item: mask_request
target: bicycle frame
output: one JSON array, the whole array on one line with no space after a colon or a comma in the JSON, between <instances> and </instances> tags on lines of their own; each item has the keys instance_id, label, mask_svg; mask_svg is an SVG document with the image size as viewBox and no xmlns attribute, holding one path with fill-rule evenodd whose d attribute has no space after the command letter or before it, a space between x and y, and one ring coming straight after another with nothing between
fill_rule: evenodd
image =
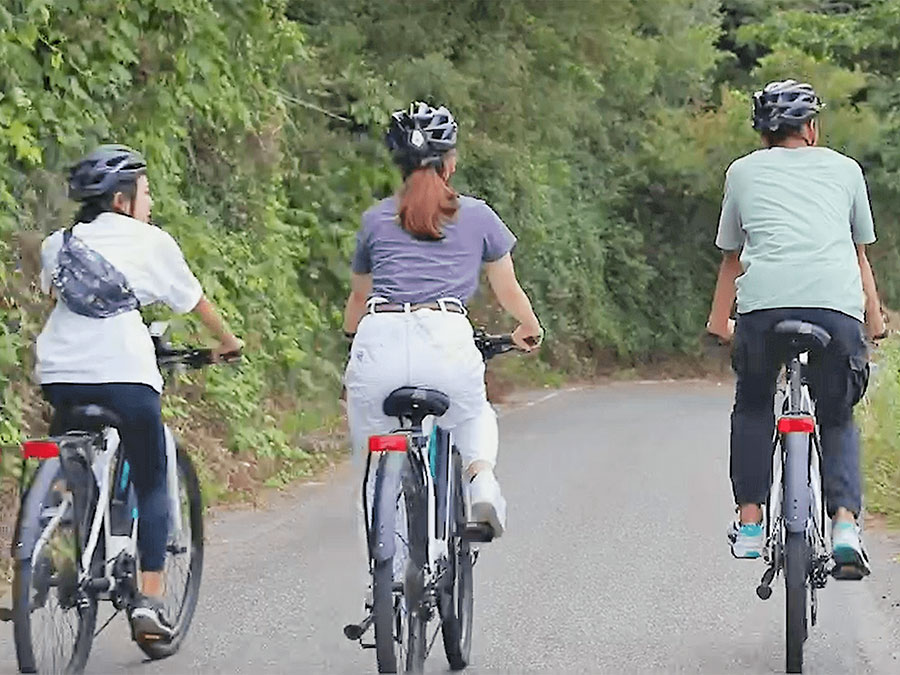
<instances>
[{"instance_id":1,"label":"bicycle frame","mask_svg":"<svg viewBox=\"0 0 900 675\"><path fill-rule=\"evenodd\" d=\"M80 455L89 463L99 491L96 507L91 517L86 545L81 553L80 580L81 586L90 586L100 599L112 599L118 583L116 564L123 554L137 562L137 536L138 520L134 516L130 533L126 535L112 535L110 503L115 481L121 479L123 459L120 455L120 441L118 432L113 428L108 428L96 434L68 433L59 439L60 461L64 466L67 456ZM167 463L167 487L169 495L169 518L171 531L176 533L181 524L181 505L178 490L176 443L171 431L166 427L165 432ZM68 510L73 505L71 494L67 494L55 513L36 539L34 547L29 552L33 566L39 558L38 554ZM100 541L102 529L105 555L103 577L93 577L91 564Z\"/></svg>"},{"instance_id":2,"label":"bicycle frame","mask_svg":"<svg viewBox=\"0 0 900 675\"><path fill-rule=\"evenodd\" d=\"M808 354L803 352L787 363L775 398L775 412L778 423L775 431L771 488L766 506L766 535L765 558L769 566L757 591L761 598L766 599L771 591L764 591L784 567L783 550L785 532L804 533L811 547L813 566L810 572L813 583L811 587L814 605L816 588L823 588L826 576L824 566L829 545L821 472L821 446L813 399L803 377L808 361Z\"/></svg>"},{"instance_id":3,"label":"bicycle frame","mask_svg":"<svg viewBox=\"0 0 900 675\"><path fill-rule=\"evenodd\" d=\"M820 539L821 543L826 542L825 512L821 481L821 448L814 404L807 385L803 381L803 371L807 363L807 353L802 353L785 367L785 376L776 399L776 415L779 421L779 427L776 431L775 445L778 452L773 452L773 470L767 521L768 535L772 535L774 531L772 524L781 520L788 531L814 534L813 540ZM782 424L782 420L797 420L812 419L813 425L801 431L790 430L796 425Z\"/></svg>"}]
</instances>

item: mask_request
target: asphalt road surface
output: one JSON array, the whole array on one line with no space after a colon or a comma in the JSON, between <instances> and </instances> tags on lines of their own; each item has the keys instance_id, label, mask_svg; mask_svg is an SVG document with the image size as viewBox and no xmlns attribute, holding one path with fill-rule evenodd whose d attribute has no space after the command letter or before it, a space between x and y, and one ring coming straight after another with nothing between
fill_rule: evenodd
<instances>
[{"instance_id":1,"label":"asphalt road surface","mask_svg":"<svg viewBox=\"0 0 900 675\"><path fill-rule=\"evenodd\" d=\"M784 597L781 583L766 603L753 592L763 570L762 562L732 560L723 537L731 512L727 449L731 386L702 383L633 383L539 395L503 411L501 421L502 448L498 473L509 503L509 531L500 541L484 546L476 570L473 673L626 673L784 673ZM375 673L375 654L342 637L343 624L361 619L366 577L352 503L359 489L356 468L346 463L317 483L274 497L267 509L220 513L211 518L201 599L190 637L179 654L165 662L149 663L129 640L126 622L120 617L95 641L88 673ZM806 650L806 673L900 673L900 541L870 532L874 574L864 582L831 582L820 596L820 624L811 631ZM0 673L15 672L11 629L7 623L0 634ZM447 668L439 639L425 667L428 672L444 672Z\"/></svg>"}]
</instances>

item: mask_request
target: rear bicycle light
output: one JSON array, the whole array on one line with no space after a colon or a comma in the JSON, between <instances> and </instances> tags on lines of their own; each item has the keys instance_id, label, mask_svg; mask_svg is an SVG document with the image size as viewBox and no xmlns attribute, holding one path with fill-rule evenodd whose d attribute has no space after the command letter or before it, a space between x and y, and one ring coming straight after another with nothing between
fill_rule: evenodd
<instances>
[{"instance_id":1,"label":"rear bicycle light","mask_svg":"<svg viewBox=\"0 0 900 675\"><path fill-rule=\"evenodd\" d=\"M791 433L795 432L808 433L813 433L815 429L815 422L813 418L808 416L785 416L778 420L777 426L779 433Z\"/></svg>"},{"instance_id":2,"label":"rear bicycle light","mask_svg":"<svg viewBox=\"0 0 900 675\"><path fill-rule=\"evenodd\" d=\"M404 434L393 434L391 435L373 436L369 437L369 452L383 452L387 451L398 452L406 452L408 447L408 436Z\"/></svg>"},{"instance_id":3,"label":"rear bicycle light","mask_svg":"<svg viewBox=\"0 0 900 675\"><path fill-rule=\"evenodd\" d=\"M32 458L39 459L49 459L59 456L59 447L56 442L48 440L34 440L30 441L25 441L22 445L22 456L26 459Z\"/></svg>"}]
</instances>

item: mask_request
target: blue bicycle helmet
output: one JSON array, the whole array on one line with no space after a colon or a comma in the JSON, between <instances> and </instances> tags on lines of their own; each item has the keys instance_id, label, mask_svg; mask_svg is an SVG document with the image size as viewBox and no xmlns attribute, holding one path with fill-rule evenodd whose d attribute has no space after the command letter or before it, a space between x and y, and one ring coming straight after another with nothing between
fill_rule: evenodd
<instances>
[{"instance_id":1,"label":"blue bicycle helmet","mask_svg":"<svg viewBox=\"0 0 900 675\"><path fill-rule=\"evenodd\" d=\"M112 193L124 183L132 182L146 172L146 161L140 153L124 145L102 145L86 156L72 167L69 177L69 196L76 201L82 201Z\"/></svg>"},{"instance_id":2,"label":"blue bicycle helmet","mask_svg":"<svg viewBox=\"0 0 900 675\"><path fill-rule=\"evenodd\" d=\"M760 132L774 133L785 127L799 129L806 122L814 117L824 108L824 104L815 92L811 85L788 79L789 80L769 82L763 90L755 92L753 96L753 114L752 118L753 128Z\"/></svg>"}]
</instances>

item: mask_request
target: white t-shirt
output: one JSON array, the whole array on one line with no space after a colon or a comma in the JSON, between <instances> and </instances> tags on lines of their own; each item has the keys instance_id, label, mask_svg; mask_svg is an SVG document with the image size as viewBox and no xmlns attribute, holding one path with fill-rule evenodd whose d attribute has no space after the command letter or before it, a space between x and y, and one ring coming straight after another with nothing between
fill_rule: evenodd
<instances>
[{"instance_id":1,"label":"white t-shirt","mask_svg":"<svg viewBox=\"0 0 900 675\"><path fill-rule=\"evenodd\" d=\"M36 343L36 376L39 384L64 383L96 384L105 383L144 383L161 392L162 380L156 361L153 343L138 310L129 311L110 318L94 319L71 312L59 299ZM170 235L157 227L116 213L108 212L100 215L93 222L76 224L72 233L99 253L124 275L142 306L163 302L177 313L190 312L201 299L203 292L200 284L187 265L179 246ZM48 236L42 247L41 286L45 293L50 293L52 276L63 241L63 230Z\"/></svg>"}]
</instances>

